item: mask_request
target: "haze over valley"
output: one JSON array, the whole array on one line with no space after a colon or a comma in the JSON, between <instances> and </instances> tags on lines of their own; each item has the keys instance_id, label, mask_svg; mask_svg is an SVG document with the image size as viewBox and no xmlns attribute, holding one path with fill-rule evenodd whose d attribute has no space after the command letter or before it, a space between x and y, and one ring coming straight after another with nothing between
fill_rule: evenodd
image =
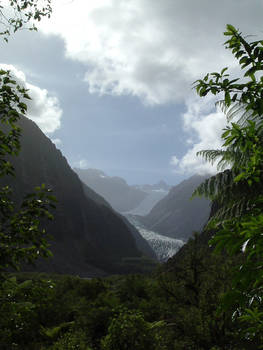
<instances>
[{"instance_id":1,"label":"haze over valley","mask_svg":"<svg viewBox=\"0 0 263 350\"><path fill-rule=\"evenodd\" d=\"M72 171L65 158L52 142L41 131L32 121L22 118L19 124L22 128L21 149L19 156L12 160L16 173L21 175L7 180L13 188L15 201L20 202L23 196L39 184L45 183L47 187L51 188L58 202L57 207L54 212L55 220L47 224L47 229L53 238L51 242L51 250L54 256L47 261L39 260L37 268L43 271L48 271L64 273L73 273L84 276L103 275L108 273L143 270L148 265L150 270L156 261L164 261L173 256L192 234L196 229L201 230L207 219L208 205L200 199L190 201L191 194L195 186L204 178L196 176L176 186L172 187L161 181L154 185L145 184L131 186L122 178L109 176L100 170L90 169L76 169ZM191 221L184 220L187 214ZM147 264L144 259L149 259ZM195 212L198 206L199 212Z\"/></svg>"},{"instance_id":2,"label":"haze over valley","mask_svg":"<svg viewBox=\"0 0 263 350\"><path fill-rule=\"evenodd\" d=\"M74 170L83 182L107 200L114 209L125 215L130 222L136 227L141 234L148 242L157 255L159 260L164 261L173 256L194 232L201 231L209 217L210 209L209 201L201 198L190 199L194 190L206 177L196 175L174 187L167 185L164 181L160 181L156 184L152 185L137 185L129 186L125 180L119 177L112 177L97 169L75 169Z\"/></svg>"}]
</instances>

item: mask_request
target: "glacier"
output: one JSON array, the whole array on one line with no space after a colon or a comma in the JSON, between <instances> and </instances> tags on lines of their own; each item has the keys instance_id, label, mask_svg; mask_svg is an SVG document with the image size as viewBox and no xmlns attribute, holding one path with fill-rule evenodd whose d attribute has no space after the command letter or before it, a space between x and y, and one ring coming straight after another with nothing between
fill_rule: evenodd
<instances>
[{"instance_id":1,"label":"glacier","mask_svg":"<svg viewBox=\"0 0 263 350\"><path fill-rule=\"evenodd\" d=\"M142 224L138 222L134 216L130 215L126 215L127 219L129 220L131 224L135 226L140 233L144 239L146 239L149 244L156 254L159 261L164 262L173 256L185 243L183 240L176 239L162 235L150 230L146 229Z\"/></svg>"}]
</instances>

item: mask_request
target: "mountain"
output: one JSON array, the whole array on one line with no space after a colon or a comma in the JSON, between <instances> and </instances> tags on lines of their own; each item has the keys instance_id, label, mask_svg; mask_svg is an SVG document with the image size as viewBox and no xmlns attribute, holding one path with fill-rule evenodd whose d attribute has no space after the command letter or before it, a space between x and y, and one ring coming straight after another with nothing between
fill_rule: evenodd
<instances>
[{"instance_id":1,"label":"mountain","mask_svg":"<svg viewBox=\"0 0 263 350\"><path fill-rule=\"evenodd\" d=\"M102 171L97 169L79 169L75 168L75 170L82 182L83 182L103 197L109 202L114 209L121 213L139 215L144 215L148 214L155 204L163 198L169 192L170 186L163 181L153 185L128 185L124 179L119 177L111 177L107 175Z\"/></svg>"},{"instance_id":2,"label":"mountain","mask_svg":"<svg viewBox=\"0 0 263 350\"><path fill-rule=\"evenodd\" d=\"M201 182L205 180L206 176L195 175L173 187L165 197L154 206L148 215L144 216L137 216L137 219L148 229L170 237L180 239L186 241L190 236L191 238L193 232L201 230L209 217L210 209L210 201L204 198L196 198L189 200L194 190Z\"/></svg>"},{"instance_id":3,"label":"mountain","mask_svg":"<svg viewBox=\"0 0 263 350\"><path fill-rule=\"evenodd\" d=\"M125 213L126 214L139 215L143 216L148 214L155 205L168 194L168 191L164 190L148 190L147 195L139 205L135 208Z\"/></svg>"},{"instance_id":4,"label":"mountain","mask_svg":"<svg viewBox=\"0 0 263 350\"><path fill-rule=\"evenodd\" d=\"M147 193L147 195L141 202L138 206L131 210L125 213L126 214L138 215L143 216L147 215L156 204L167 195L171 187L171 186L167 185L164 181L160 181L159 183L151 185L147 184L143 185L134 185L133 187L137 188Z\"/></svg>"},{"instance_id":5,"label":"mountain","mask_svg":"<svg viewBox=\"0 0 263 350\"><path fill-rule=\"evenodd\" d=\"M151 184L137 185L133 185L133 187L138 188L146 192L157 191L161 191L168 192L170 190L171 186L167 185L165 181L161 180L157 184L149 185Z\"/></svg>"},{"instance_id":6,"label":"mountain","mask_svg":"<svg viewBox=\"0 0 263 350\"><path fill-rule=\"evenodd\" d=\"M82 184L77 175L68 164L66 159L56 147L41 131L33 122L26 118L21 118L19 123L22 129L21 150L18 157L12 157L11 160L15 168L16 176L2 179L2 183L11 185L14 191L14 199L17 204L26 193L32 192L33 188L43 183L52 190L58 201L57 207L54 212L55 220L49 223L45 223L46 230L54 237L50 244L54 255L52 259L38 261L37 266L38 270L50 272L78 274L84 276L88 276L116 272L126 272L133 269L140 268L140 260L143 254L139 250L131 229L120 215L116 214L107 202L92 190ZM138 266L134 267L134 261Z\"/></svg>"},{"instance_id":7,"label":"mountain","mask_svg":"<svg viewBox=\"0 0 263 350\"><path fill-rule=\"evenodd\" d=\"M107 175L102 171L97 169L79 169L75 168L74 170L78 175L82 182L83 182L108 201L114 209L120 212L126 212L133 209L138 206L141 202L148 194L141 189L129 186L125 180L119 177L111 177Z\"/></svg>"}]
</instances>

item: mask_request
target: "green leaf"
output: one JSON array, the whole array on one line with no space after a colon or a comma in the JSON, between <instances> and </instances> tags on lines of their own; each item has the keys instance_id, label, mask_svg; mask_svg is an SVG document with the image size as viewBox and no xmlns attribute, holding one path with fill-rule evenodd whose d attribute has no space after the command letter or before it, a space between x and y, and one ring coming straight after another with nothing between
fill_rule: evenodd
<instances>
[{"instance_id":1,"label":"green leaf","mask_svg":"<svg viewBox=\"0 0 263 350\"><path fill-rule=\"evenodd\" d=\"M238 32L236 28L232 25L231 24L227 24L226 27L228 32L232 32L230 33L235 34Z\"/></svg>"},{"instance_id":2,"label":"green leaf","mask_svg":"<svg viewBox=\"0 0 263 350\"><path fill-rule=\"evenodd\" d=\"M222 69L220 74L222 77L225 72L226 71L228 70L228 67L226 67Z\"/></svg>"},{"instance_id":3,"label":"green leaf","mask_svg":"<svg viewBox=\"0 0 263 350\"><path fill-rule=\"evenodd\" d=\"M226 106L230 106L231 102L231 99L229 91L226 91L225 94L225 100Z\"/></svg>"}]
</instances>

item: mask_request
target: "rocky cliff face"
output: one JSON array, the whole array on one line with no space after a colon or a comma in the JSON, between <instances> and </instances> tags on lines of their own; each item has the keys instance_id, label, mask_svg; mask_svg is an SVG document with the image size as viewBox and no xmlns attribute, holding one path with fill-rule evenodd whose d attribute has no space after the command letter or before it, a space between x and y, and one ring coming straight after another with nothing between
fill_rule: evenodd
<instances>
[{"instance_id":1,"label":"rocky cliff face","mask_svg":"<svg viewBox=\"0 0 263 350\"><path fill-rule=\"evenodd\" d=\"M38 269L51 272L68 273L75 273L80 275L89 276L100 274L104 272L121 272L126 269L122 262L127 258L140 258L142 254L137 248L135 240L126 224L111 208L102 198L99 200L91 189L83 189L83 185L77 176L68 164L66 159L55 146L32 121L22 117L20 124L22 128L21 151L18 157L12 158L16 174L15 178L9 177L3 180L5 184L10 184L14 190L14 198L16 202L20 201L24 194L31 192L34 187L44 183L52 190L58 201L57 207L54 213L55 219L50 223L45 224L48 232L55 238L50 242L54 256L51 260L38 262Z\"/></svg>"},{"instance_id":2,"label":"rocky cliff face","mask_svg":"<svg viewBox=\"0 0 263 350\"><path fill-rule=\"evenodd\" d=\"M190 237L192 236L193 232L201 230L209 217L210 209L210 202L204 198L196 198L189 200L194 190L206 177L195 175L190 178L182 182L178 185L172 188L166 197L165 197L155 205L148 215L136 218L149 229L164 235L186 241Z\"/></svg>"}]
</instances>

